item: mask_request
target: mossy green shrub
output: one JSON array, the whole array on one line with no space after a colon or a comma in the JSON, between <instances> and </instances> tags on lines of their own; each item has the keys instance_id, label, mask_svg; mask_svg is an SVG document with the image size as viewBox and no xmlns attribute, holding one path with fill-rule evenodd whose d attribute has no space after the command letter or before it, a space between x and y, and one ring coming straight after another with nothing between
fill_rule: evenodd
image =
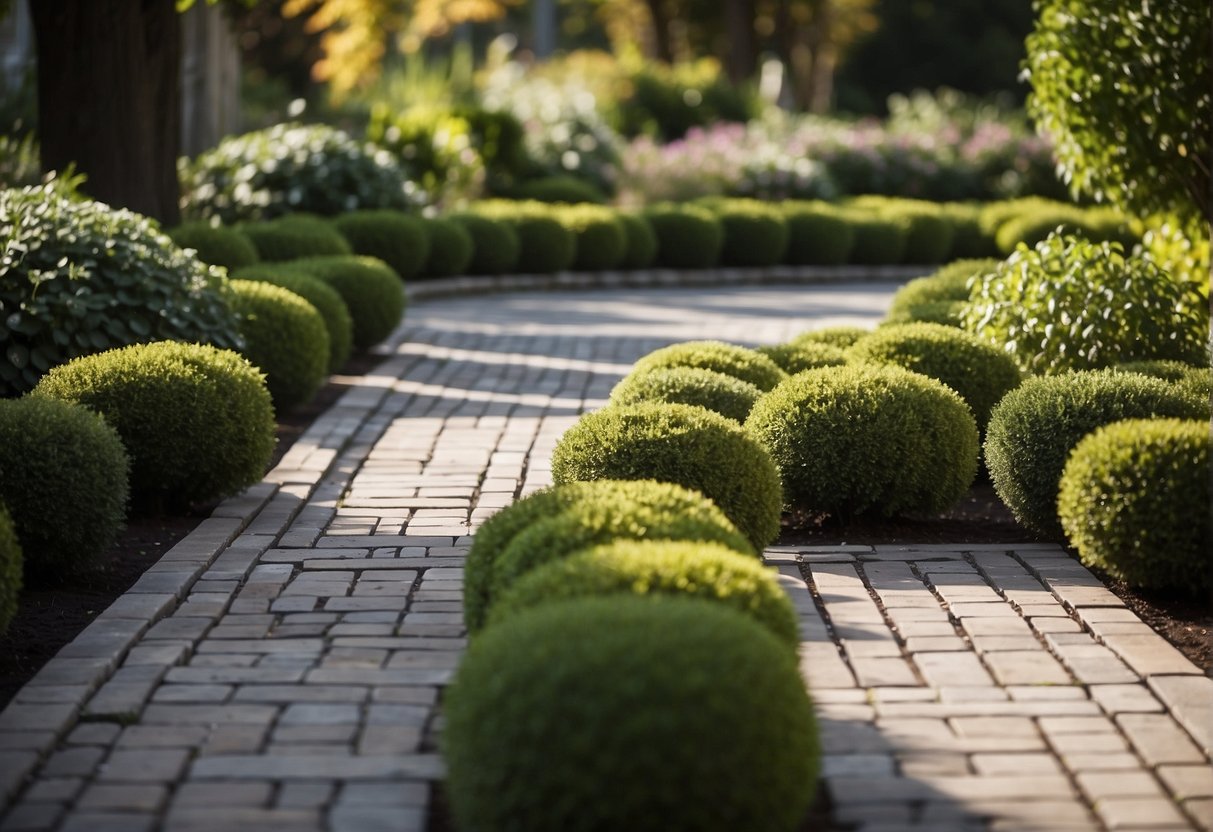
<instances>
[{"instance_id":1,"label":"mossy green shrub","mask_svg":"<svg viewBox=\"0 0 1213 832\"><path fill-rule=\"evenodd\" d=\"M905 246L902 255L902 262L913 264L938 264L947 262L952 255L953 230L951 222L934 204L917 200L890 199L882 210L886 216L904 220L907 224Z\"/></svg>"},{"instance_id":2,"label":"mossy green shrub","mask_svg":"<svg viewBox=\"0 0 1213 832\"><path fill-rule=\"evenodd\" d=\"M744 421L754 403L762 393L756 386L740 379L711 370L694 367L677 366L631 374L617 384L611 393L610 399L613 404L626 405L650 401L696 405L713 411L740 423Z\"/></svg>"},{"instance_id":3,"label":"mossy green shrub","mask_svg":"<svg viewBox=\"0 0 1213 832\"><path fill-rule=\"evenodd\" d=\"M23 554L10 517L4 506L0 503L0 638L5 634L18 608L18 600L23 581Z\"/></svg>"},{"instance_id":4,"label":"mossy green shrub","mask_svg":"<svg viewBox=\"0 0 1213 832\"><path fill-rule=\"evenodd\" d=\"M1111 369L1121 372L1134 373L1171 382L1180 382L1192 375L1194 371L1205 369L1178 361L1170 360L1146 360L1144 361L1127 362L1116 365Z\"/></svg>"},{"instance_id":5,"label":"mossy green shrub","mask_svg":"<svg viewBox=\"0 0 1213 832\"><path fill-rule=\"evenodd\" d=\"M570 175L557 174L526 180L517 184L508 190L508 197L517 200L573 204L604 204L608 201L606 195L590 182Z\"/></svg>"},{"instance_id":6,"label":"mossy green shrub","mask_svg":"<svg viewBox=\"0 0 1213 832\"><path fill-rule=\"evenodd\" d=\"M5 241L0 259L0 353L0 396L13 397L31 389L46 371L77 356L138 342L168 339L206 342L236 348L241 340L224 292L225 280L221 269L209 266L183 251L148 218L91 201L68 199L50 185L0 191L0 237Z\"/></svg>"},{"instance_id":7,"label":"mossy green shrub","mask_svg":"<svg viewBox=\"0 0 1213 832\"><path fill-rule=\"evenodd\" d=\"M772 359L783 370L790 375L808 370L829 366L840 366L848 361L844 350L826 343L806 341L795 344L790 343L761 347L757 350Z\"/></svg>"},{"instance_id":8,"label":"mossy green shrub","mask_svg":"<svg viewBox=\"0 0 1213 832\"><path fill-rule=\"evenodd\" d=\"M392 268L402 280L408 281L420 274L430 257L430 238L420 217L393 210L360 210L339 215L332 220L333 225L346 240L354 254L378 258Z\"/></svg>"},{"instance_id":9,"label":"mossy green shrub","mask_svg":"<svg viewBox=\"0 0 1213 832\"><path fill-rule=\"evenodd\" d=\"M1025 197L988 203L980 207L979 224L982 231L991 241L995 241L1002 225L1019 217L1070 210L1075 206L1071 203L1035 196Z\"/></svg>"},{"instance_id":10,"label":"mossy green shrub","mask_svg":"<svg viewBox=\"0 0 1213 832\"><path fill-rule=\"evenodd\" d=\"M259 262L260 258L256 249L248 238L237 229L212 224L206 221L196 221L182 224L168 231L169 237L181 248L193 249L198 259L207 264L225 267L230 271Z\"/></svg>"},{"instance_id":11,"label":"mossy green shrub","mask_svg":"<svg viewBox=\"0 0 1213 832\"><path fill-rule=\"evenodd\" d=\"M748 382L763 391L770 390L787 376L772 359L755 350L720 341L702 340L676 343L649 353L636 362L630 375L640 375L656 369L666 369L674 367L691 367L715 371Z\"/></svg>"},{"instance_id":12,"label":"mossy green shrub","mask_svg":"<svg viewBox=\"0 0 1213 832\"><path fill-rule=\"evenodd\" d=\"M1020 243L1033 247L1060 228L1067 234L1075 234L1092 239L1092 230L1084 220L1084 211L1076 206L1059 206L1052 208L1018 215L1001 224L998 228L995 238L999 253L1004 256L1011 254Z\"/></svg>"},{"instance_id":13,"label":"mossy green shrub","mask_svg":"<svg viewBox=\"0 0 1213 832\"><path fill-rule=\"evenodd\" d=\"M117 432L100 415L70 403L31 395L18 399L0 399L0 502L6 507L25 558L25 576L37 580L54 580L86 566L114 542L124 524L129 486L129 457Z\"/></svg>"},{"instance_id":14,"label":"mossy green shrub","mask_svg":"<svg viewBox=\"0 0 1213 832\"><path fill-rule=\"evenodd\" d=\"M857 342L849 349L848 356L853 361L896 365L940 381L958 393L970 407L980 432L984 432L992 408L1022 380L1020 370L1011 357L964 331L940 324L917 322L882 327Z\"/></svg>"},{"instance_id":15,"label":"mossy green shrub","mask_svg":"<svg viewBox=\"0 0 1213 832\"><path fill-rule=\"evenodd\" d=\"M711 212L699 207L663 203L649 207L644 214L657 238L657 264L668 268L681 269L704 269L714 267L719 263L723 240L723 228L719 220Z\"/></svg>"},{"instance_id":16,"label":"mossy green shrub","mask_svg":"<svg viewBox=\"0 0 1213 832\"><path fill-rule=\"evenodd\" d=\"M1068 458L1059 483L1058 516L1068 539L1086 565L1099 568L1135 587L1180 590L1192 594L1206 594L1213 584L1209 555L1213 548L1213 529L1210 518L1210 433L1208 421L1160 419L1121 421L1101 428L1081 439Z\"/></svg>"},{"instance_id":17,"label":"mossy green shrub","mask_svg":"<svg viewBox=\"0 0 1213 832\"><path fill-rule=\"evenodd\" d=\"M346 305L352 320L352 338L355 349L363 352L388 337L403 318L406 307L406 298L402 282L388 266L376 258L349 256L334 256L301 259L290 263L291 267L322 280L339 294Z\"/></svg>"},{"instance_id":18,"label":"mossy green shrub","mask_svg":"<svg viewBox=\"0 0 1213 832\"><path fill-rule=\"evenodd\" d=\"M849 259L851 264L864 265L890 265L904 262L911 223L904 217L896 217L848 208L846 215L854 233L854 240Z\"/></svg>"},{"instance_id":19,"label":"mossy green shrub","mask_svg":"<svg viewBox=\"0 0 1213 832\"><path fill-rule=\"evenodd\" d=\"M781 205L788 232L788 243L784 258L786 263L793 265L842 265L848 262L855 239L855 232L849 220L833 206L823 202L811 202L791 201Z\"/></svg>"},{"instance_id":20,"label":"mossy green shrub","mask_svg":"<svg viewBox=\"0 0 1213 832\"><path fill-rule=\"evenodd\" d=\"M79 358L48 372L32 394L82 405L100 413L119 435L131 459L131 492L142 508L184 507L233 494L261 480L275 445L275 422L270 396L262 374L241 355L207 346L157 341Z\"/></svg>"},{"instance_id":21,"label":"mossy green shrub","mask_svg":"<svg viewBox=\"0 0 1213 832\"><path fill-rule=\"evenodd\" d=\"M594 205L577 205L573 206L560 206L554 209L554 215L576 238L576 256L571 268L582 271L594 271L611 269L619 265L627 252L627 232L613 209Z\"/></svg>"},{"instance_id":22,"label":"mossy green shrub","mask_svg":"<svg viewBox=\"0 0 1213 832\"><path fill-rule=\"evenodd\" d=\"M1209 419L1209 402L1164 381L1135 374L1106 371L1084 371L1052 376L1030 378L1006 395L992 411L985 439L985 461L998 495L1023 525L1042 534L1057 536L1062 532L1057 516L1058 485L1067 458L1074 446L1085 436L1100 427L1120 420L1150 418Z\"/></svg>"},{"instance_id":23,"label":"mossy green shrub","mask_svg":"<svg viewBox=\"0 0 1213 832\"><path fill-rule=\"evenodd\" d=\"M289 215L271 221L243 223L238 229L252 242L261 260L267 262L285 261L314 256L349 255L353 253L350 245L338 230L322 219L307 215Z\"/></svg>"},{"instance_id":24,"label":"mossy green shrub","mask_svg":"<svg viewBox=\"0 0 1213 832\"><path fill-rule=\"evenodd\" d=\"M831 514L844 520L865 513L886 517L905 514L934 514L949 508L968 488L976 475L978 458L978 432L970 409L954 391L934 379L893 366L851 365L801 372L761 398L744 426L768 448L781 472L787 504L794 508Z\"/></svg>"},{"instance_id":25,"label":"mossy green shrub","mask_svg":"<svg viewBox=\"0 0 1213 832\"><path fill-rule=\"evenodd\" d=\"M444 699L443 753L448 767L447 791L458 828L552 832L627 829L636 832L677 829L791 832L800 825L811 801L818 771L819 747L813 709L791 651L764 627L725 605L694 598L650 598L623 595L547 604L518 614L485 631L469 648Z\"/></svg>"},{"instance_id":26,"label":"mossy green shrub","mask_svg":"<svg viewBox=\"0 0 1213 832\"><path fill-rule=\"evenodd\" d=\"M686 595L728 605L755 619L795 653L800 641L798 621L790 600L771 570L756 560L720 544L700 541L618 539L612 542L580 550L560 559L554 559L523 574L498 597L490 612L488 626L494 626L522 611L552 602L618 594L651 595Z\"/></svg>"},{"instance_id":27,"label":"mossy green shrub","mask_svg":"<svg viewBox=\"0 0 1213 832\"><path fill-rule=\"evenodd\" d=\"M329 342L329 352L326 371L330 374L337 372L349 358L352 351L352 320L347 306L339 293L322 280L293 268L288 264L260 264L235 271L231 277L238 279L260 281L284 288L300 296L313 306L323 319Z\"/></svg>"},{"instance_id":28,"label":"mossy green shrub","mask_svg":"<svg viewBox=\"0 0 1213 832\"><path fill-rule=\"evenodd\" d=\"M461 224L471 237L473 245L473 256L467 267L467 273L475 275L499 275L511 273L516 270L519 258L520 246L518 235L511 223L502 219L496 219L470 212L460 212L448 215L448 218Z\"/></svg>"},{"instance_id":29,"label":"mossy green shrub","mask_svg":"<svg viewBox=\"0 0 1213 832\"><path fill-rule=\"evenodd\" d=\"M576 259L576 236L555 218L552 206L536 201L516 202L501 200L489 200L474 204L471 210L480 215L509 222L512 226L519 242L519 254L516 268L519 273L530 274L550 274L568 269Z\"/></svg>"},{"instance_id":30,"label":"mossy green shrub","mask_svg":"<svg viewBox=\"0 0 1213 832\"><path fill-rule=\"evenodd\" d=\"M431 278L461 275L465 273L474 256L474 243L471 235L461 223L445 218L430 218L423 221L429 244L429 254L422 272L425 277Z\"/></svg>"},{"instance_id":31,"label":"mossy green shrub","mask_svg":"<svg viewBox=\"0 0 1213 832\"><path fill-rule=\"evenodd\" d=\"M898 324L919 321L937 323L959 327L961 314L970 294L969 281L997 268L999 261L992 259L976 259L972 260L959 260L942 267L930 275L912 280L900 287L894 296L884 323Z\"/></svg>"},{"instance_id":32,"label":"mossy green shrub","mask_svg":"<svg viewBox=\"0 0 1213 832\"><path fill-rule=\"evenodd\" d=\"M245 346L241 352L252 364L264 373L273 404L281 412L311 400L326 378L329 358L329 340L323 317L306 299L285 288L261 281L233 280L230 285L234 309L240 317Z\"/></svg>"},{"instance_id":33,"label":"mossy green shrub","mask_svg":"<svg viewBox=\"0 0 1213 832\"><path fill-rule=\"evenodd\" d=\"M961 319L962 327L1013 355L1023 370L1037 375L1096 368L1142 359L1172 359L1195 364L1205 364L1209 321L1208 302L1138 254L1126 256L1119 244L1091 242L1077 237L1052 235L1032 249L1022 245L993 272L974 283Z\"/></svg>"},{"instance_id":34,"label":"mossy green shrub","mask_svg":"<svg viewBox=\"0 0 1213 832\"><path fill-rule=\"evenodd\" d=\"M656 235L651 224L643 214L622 211L617 213L617 218L623 227L626 241L624 257L618 265L620 269L645 269L654 262L657 255L658 243Z\"/></svg>"},{"instance_id":35,"label":"mossy green shrub","mask_svg":"<svg viewBox=\"0 0 1213 832\"><path fill-rule=\"evenodd\" d=\"M552 457L553 480L558 483L604 479L655 479L696 489L715 502L758 550L778 536L782 498L778 470L763 445L733 421L703 408L680 404L646 403L624 407L610 407L584 416L559 440Z\"/></svg>"},{"instance_id":36,"label":"mossy green shrub","mask_svg":"<svg viewBox=\"0 0 1213 832\"><path fill-rule=\"evenodd\" d=\"M952 202L940 204L939 209L951 226L953 234L951 257L964 259L988 257L998 252L993 237L984 233L980 224L981 206L977 204Z\"/></svg>"},{"instance_id":37,"label":"mossy green shrub","mask_svg":"<svg viewBox=\"0 0 1213 832\"><path fill-rule=\"evenodd\" d=\"M719 220L723 231L723 242L721 252L721 263L727 266L772 266L783 262L789 239L789 232L783 210L768 204L754 199L725 199L705 204Z\"/></svg>"},{"instance_id":38,"label":"mossy green shrub","mask_svg":"<svg viewBox=\"0 0 1213 832\"><path fill-rule=\"evenodd\" d=\"M873 330L862 327L841 325L805 331L792 338L788 343L792 345L813 344L820 343L837 347L844 350L852 345L861 338L869 334Z\"/></svg>"}]
</instances>

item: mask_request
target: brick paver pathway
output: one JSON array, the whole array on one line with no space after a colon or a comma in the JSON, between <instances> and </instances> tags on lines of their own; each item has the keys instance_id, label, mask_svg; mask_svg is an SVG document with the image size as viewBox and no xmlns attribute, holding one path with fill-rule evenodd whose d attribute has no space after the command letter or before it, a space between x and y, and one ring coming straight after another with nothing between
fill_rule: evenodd
<instances>
[{"instance_id":1,"label":"brick paver pathway","mask_svg":"<svg viewBox=\"0 0 1213 832\"><path fill-rule=\"evenodd\" d=\"M226 503L44 669L0 717L0 788L9 795L2 830L424 830L433 781L440 778L438 699L462 652L461 567L471 531L496 509L549 482L549 451L582 411L597 407L637 356L670 341L709 337L753 343L778 341L811 326L875 321L888 303L891 285L856 284L826 288L728 288L501 295L417 303L388 358L315 424L260 486ZM775 548L768 552L801 614L803 667L818 703L825 754L823 775L840 823L866 830L1211 828L1213 775L1207 755L1213 740L1213 684L1056 546L1032 545Z\"/></svg>"}]
</instances>

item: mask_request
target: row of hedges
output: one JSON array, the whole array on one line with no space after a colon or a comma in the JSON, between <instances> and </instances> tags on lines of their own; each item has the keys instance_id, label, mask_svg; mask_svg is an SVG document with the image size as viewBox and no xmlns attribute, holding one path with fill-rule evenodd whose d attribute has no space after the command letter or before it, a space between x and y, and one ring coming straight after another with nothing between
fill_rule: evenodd
<instances>
[{"instance_id":1,"label":"row of hedges","mask_svg":"<svg viewBox=\"0 0 1213 832\"><path fill-rule=\"evenodd\" d=\"M493 516L476 534L466 565L465 615L474 639L444 700L447 791L460 827L559 830L574 828L729 828L789 830L797 828L812 797L819 756L814 714L797 666L798 624L792 605L771 571L761 565L754 544L723 510L697 490L649 479L585 478L539 491Z\"/></svg>"}]
</instances>

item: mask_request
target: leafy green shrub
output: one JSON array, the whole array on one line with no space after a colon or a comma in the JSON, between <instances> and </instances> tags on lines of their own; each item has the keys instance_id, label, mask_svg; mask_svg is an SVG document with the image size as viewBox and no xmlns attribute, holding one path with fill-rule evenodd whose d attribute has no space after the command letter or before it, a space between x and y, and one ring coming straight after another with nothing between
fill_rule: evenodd
<instances>
[{"instance_id":1,"label":"leafy green shrub","mask_svg":"<svg viewBox=\"0 0 1213 832\"><path fill-rule=\"evenodd\" d=\"M951 222L935 205L915 200L892 200L884 211L891 217L904 219L908 225L902 261L911 264L934 264L947 262L952 254L953 231Z\"/></svg>"},{"instance_id":2,"label":"leafy green shrub","mask_svg":"<svg viewBox=\"0 0 1213 832\"><path fill-rule=\"evenodd\" d=\"M519 241L518 272L526 274L548 274L565 270L572 265L576 257L576 237L554 217L551 207L540 202L515 202L494 200L479 202L471 209L478 214L510 223Z\"/></svg>"},{"instance_id":3,"label":"leafy green shrub","mask_svg":"<svg viewBox=\"0 0 1213 832\"><path fill-rule=\"evenodd\" d=\"M390 154L374 145L357 142L341 131L324 125L283 124L223 140L217 147L179 165L182 188L182 212L188 218L218 218L225 224L243 220L267 220L289 213L306 212L329 216L364 208L408 209L416 190Z\"/></svg>"},{"instance_id":4,"label":"leafy green shrub","mask_svg":"<svg viewBox=\"0 0 1213 832\"><path fill-rule=\"evenodd\" d=\"M720 222L723 232L723 240L720 258L722 263L729 266L772 266L783 262L789 239L789 231L782 210L757 200L747 199L723 199L704 203Z\"/></svg>"},{"instance_id":5,"label":"leafy green shrub","mask_svg":"<svg viewBox=\"0 0 1213 832\"><path fill-rule=\"evenodd\" d=\"M1013 355L1019 366L1029 373L1056 373L1074 369L1092 369L1140 359L1170 359L1203 364L1210 317L1207 305L1151 262L1135 255L1126 257L1118 244L1090 242L1079 238L1052 235L1033 249L1021 246L994 271L975 283L961 321L964 328Z\"/></svg>"},{"instance_id":6,"label":"leafy green shrub","mask_svg":"<svg viewBox=\"0 0 1213 832\"><path fill-rule=\"evenodd\" d=\"M1145 360L1143 361L1127 362L1116 365L1110 369L1121 372L1134 373L1171 382L1180 382L1191 376L1193 372L1205 369L1174 360Z\"/></svg>"},{"instance_id":7,"label":"leafy green shrub","mask_svg":"<svg viewBox=\"0 0 1213 832\"><path fill-rule=\"evenodd\" d=\"M1010 219L1000 225L996 234L996 244L1000 253L1005 256L1011 254L1021 242L1031 248L1046 238L1060 227L1063 233L1093 239L1092 230L1084 221L1084 211L1076 206L1059 206L1046 210L1021 214Z\"/></svg>"},{"instance_id":8,"label":"leafy green shrub","mask_svg":"<svg viewBox=\"0 0 1213 832\"><path fill-rule=\"evenodd\" d=\"M1080 441L1069 456L1059 483L1058 514L1064 531L1085 564L1099 568L1135 587L1183 590L1193 594L1207 593L1213 583L1208 554L1213 550L1213 525L1210 520L1210 434L1208 421L1161 419L1122 421L1102 427Z\"/></svg>"},{"instance_id":9,"label":"leafy green shrub","mask_svg":"<svg viewBox=\"0 0 1213 832\"><path fill-rule=\"evenodd\" d=\"M424 220L424 229L429 241L429 255L422 273L425 277L444 277L464 274L474 255L474 243L471 235L461 223L445 218L431 218Z\"/></svg>"},{"instance_id":10,"label":"leafy green shrub","mask_svg":"<svg viewBox=\"0 0 1213 832\"><path fill-rule=\"evenodd\" d=\"M624 229L626 241L625 254L618 267L626 269L645 269L653 263L657 255L658 241L652 225L643 214L629 212L618 212L617 217Z\"/></svg>"},{"instance_id":11,"label":"leafy green shrub","mask_svg":"<svg viewBox=\"0 0 1213 832\"><path fill-rule=\"evenodd\" d=\"M997 493L1022 524L1045 535L1058 535L1062 530L1057 518L1058 484L1069 452L1085 436L1101 426L1124 419L1158 418L1209 419L1209 403L1163 381L1134 374L1108 371L1083 371L1054 376L1030 378L1009 393L992 411L985 442L985 460Z\"/></svg>"},{"instance_id":12,"label":"leafy green shrub","mask_svg":"<svg viewBox=\"0 0 1213 832\"><path fill-rule=\"evenodd\" d=\"M256 249L248 238L237 229L215 225L205 221L187 222L168 231L168 235L179 247L193 249L198 259L207 264L226 267L229 271L257 263L260 259Z\"/></svg>"},{"instance_id":13,"label":"leafy green shrub","mask_svg":"<svg viewBox=\"0 0 1213 832\"><path fill-rule=\"evenodd\" d=\"M627 253L627 232L613 209L591 205L562 206L555 209L555 218L575 236L576 255L572 267L577 270L592 271L611 269L618 265Z\"/></svg>"},{"instance_id":14,"label":"leafy green shrub","mask_svg":"<svg viewBox=\"0 0 1213 832\"><path fill-rule=\"evenodd\" d=\"M610 397L612 404L625 405L647 402L679 403L703 407L740 423L744 421L754 403L762 393L756 386L740 379L711 370L686 366L676 366L631 374L615 385Z\"/></svg>"},{"instance_id":15,"label":"leafy green shrub","mask_svg":"<svg viewBox=\"0 0 1213 832\"><path fill-rule=\"evenodd\" d=\"M552 559L522 575L500 595L491 610L488 623L492 627L522 611L553 602L617 594L691 596L722 603L754 618L794 652L800 642L798 620L787 595L769 569L751 557L746 557L723 545L703 541L618 539L612 542L577 551L561 559Z\"/></svg>"},{"instance_id":16,"label":"leafy green shrub","mask_svg":"<svg viewBox=\"0 0 1213 832\"><path fill-rule=\"evenodd\" d=\"M918 321L945 324L949 326L959 327L961 313L970 295L969 280L998 268L999 261L992 259L971 260L959 260L942 267L930 275L909 281L895 292L885 323L907 323Z\"/></svg>"},{"instance_id":17,"label":"leafy green shrub","mask_svg":"<svg viewBox=\"0 0 1213 832\"><path fill-rule=\"evenodd\" d=\"M419 275L430 257L430 238L421 218L400 211L386 210L362 210L343 214L332 220L334 226L348 243L354 254L379 258L393 269L402 280L408 281Z\"/></svg>"},{"instance_id":18,"label":"leafy green shrub","mask_svg":"<svg viewBox=\"0 0 1213 832\"><path fill-rule=\"evenodd\" d=\"M649 207L644 214L657 237L657 263L662 266L677 269L710 268L718 264L723 243L723 229L718 219L710 212L694 206L682 206L666 203Z\"/></svg>"},{"instance_id":19,"label":"leafy green shrub","mask_svg":"<svg viewBox=\"0 0 1213 832\"><path fill-rule=\"evenodd\" d=\"M629 136L644 134L655 135L667 143L680 139L693 127L704 127L724 122L745 122L757 117L760 106L755 91L744 86L732 84L716 61L705 58L691 62L682 62L672 65L649 61L636 65L618 87L628 93L615 102L615 115L621 132Z\"/></svg>"},{"instance_id":20,"label":"leafy green shrub","mask_svg":"<svg viewBox=\"0 0 1213 832\"><path fill-rule=\"evenodd\" d=\"M329 339L323 318L307 300L285 288L260 281L234 280L230 283L234 308L241 320L241 332L245 340L242 354L265 375L272 402L280 412L311 400L325 379L329 355Z\"/></svg>"},{"instance_id":21,"label":"leafy green shrub","mask_svg":"<svg viewBox=\"0 0 1213 832\"><path fill-rule=\"evenodd\" d=\"M333 256L301 259L290 263L291 268L321 279L338 293L346 305L352 320L353 346L363 352L388 337L402 319L406 306L406 298L402 283L396 274L381 261L370 257Z\"/></svg>"},{"instance_id":22,"label":"leafy green shrub","mask_svg":"<svg viewBox=\"0 0 1213 832\"><path fill-rule=\"evenodd\" d=\"M951 226L953 234L952 257L961 259L986 257L997 252L993 238L983 232L980 222L981 206L972 204L952 202L940 204L939 209Z\"/></svg>"},{"instance_id":23,"label":"leafy green shrub","mask_svg":"<svg viewBox=\"0 0 1213 832\"><path fill-rule=\"evenodd\" d=\"M854 239L849 258L851 263L862 265L889 265L904 262L910 230L910 223L906 218L883 216L873 213L851 210L849 214L851 227L854 232Z\"/></svg>"},{"instance_id":24,"label":"leafy green shrub","mask_svg":"<svg viewBox=\"0 0 1213 832\"><path fill-rule=\"evenodd\" d=\"M608 201L606 195L590 182L570 175L556 174L527 180L519 183L508 190L508 197L519 200L528 200L549 203L579 204L583 203L604 205Z\"/></svg>"},{"instance_id":25,"label":"leafy green shrub","mask_svg":"<svg viewBox=\"0 0 1213 832\"><path fill-rule=\"evenodd\" d=\"M329 350L326 368L328 373L335 373L346 363L352 351L352 320L347 306L338 292L322 280L292 268L290 264L261 264L235 271L231 277L242 280L255 280L281 287L298 295L312 305L322 318L328 338Z\"/></svg>"},{"instance_id":26,"label":"leafy green shrub","mask_svg":"<svg viewBox=\"0 0 1213 832\"><path fill-rule=\"evenodd\" d=\"M145 217L95 202L70 200L49 186L0 191L0 236L5 240L0 262L0 343L5 344L0 369L0 396L10 397L30 390L47 370L72 358L126 344L163 339L202 341L226 347L239 346L240 336L226 300L223 273L186 254Z\"/></svg>"},{"instance_id":27,"label":"leafy green shrub","mask_svg":"<svg viewBox=\"0 0 1213 832\"><path fill-rule=\"evenodd\" d=\"M18 399L0 399L0 503L7 507L17 539L25 555L25 576L53 580L85 566L112 544L123 527L128 494L129 459L117 432L97 414L65 402L28 396Z\"/></svg>"},{"instance_id":28,"label":"leafy green shrub","mask_svg":"<svg viewBox=\"0 0 1213 832\"><path fill-rule=\"evenodd\" d=\"M854 361L896 365L940 381L958 393L970 407L980 432L984 432L991 410L1005 394L1020 383L1021 375L1018 367L1009 356L966 332L944 325L919 322L883 327L856 342L849 350L849 357Z\"/></svg>"},{"instance_id":29,"label":"leafy green shrub","mask_svg":"<svg viewBox=\"0 0 1213 832\"><path fill-rule=\"evenodd\" d=\"M519 237L512 224L502 219L496 219L470 212L459 212L447 217L461 224L472 239L473 255L466 272L475 275L501 275L513 272L517 267L520 250Z\"/></svg>"},{"instance_id":30,"label":"leafy green shrub","mask_svg":"<svg viewBox=\"0 0 1213 832\"><path fill-rule=\"evenodd\" d=\"M872 330L863 327L842 325L806 331L796 336L787 343L796 346L808 343L812 344L821 343L844 349L848 348L861 338L869 334Z\"/></svg>"},{"instance_id":31,"label":"leafy green shrub","mask_svg":"<svg viewBox=\"0 0 1213 832\"><path fill-rule=\"evenodd\" d=\"M749 383L763 391L768 391L787 376L773 360L755 350L719 341L690 341L677 343L651 352L636 362L629 376L645 374L653 370L677 367L690 367L714 371Z\"/></svg>"},{"instance_id":32,"label":"leafy green shrub","mask_svg":"<svg viewBox=\"0 0 1213 832\"><path fill-rule=\"evenodd\" d=\"M0 638L5 634L18 608L18 599L23 580L23 555L10 517L4 506L0 503Z\"/></svg>"},{"instance_id":33,"label":"leafy green shrub","mask_svg":"<svg viewBox=\"0 0 1213 832\"><path fill-rule=\"evenodd\" d=\"M485 631L469 648L444 699L445 724L443 750L449 773L447 789L459 828L561 832L607 829L649 830L714 829L790 832L803 820L816 782L819 751L813 710L791 651L766 629L735 610L699 599L618 596L548 604L516 615Z\"/></svg>"},{"instance_id":34,"label":"leafy green shrub","mask_svg":"<svg viewBox=\"0 0 1213 832\"><path fill-rule=\"evenodd\" d=\"M337 229L327 222L317 217L306 215L291 215L264 222L251 222L240 225L239 230L252 242L261 260L267 262L277 262L315 256L352 255L351 246Z\"/></svg>"},{"instance_id":35,"label":"leafy green shrub","mask_svg":"<svg viewBox=\"0 0 1213 832\"><path fill-rule=\"evenodd\" d=\"M131 457L131 497L144 507L183 507L232 494L262 479L275 443L275 422L270 397L262 375L247 360L233 352L195 344L160 342L128 347L79 358L47 373L32 394L78 404L100 413L117 432Z\"/></svg>"},{"instance_id":36,"label":"leafy green shrub","mask_svg":"<svg viewBox=\"0 0 1213 832\"><path fill-rule=\"evenodd\" d=\"M853 365L827 368L795 375L759 400L744 426L768 448L781 471L787 504L795 508L828 513L845 519L865 512L885 516L939 513L954 503L972 483L978 466L978 434L970 409L954 391L933 379L892 366Z\"/></svg>"},{"instance_id":37,"label":"leafy green shrub","mask_svg":"<svg viewBox=\"0 0 1213 832\"><path fill-rule=\"evenodd\" d=\"M980 209L978 219L980 230L994 248L989 254L997 253L996 238L1002 225L1019 217L1070 210L1074 207L1072 203L1059 201L1038 196L1029 196L1015 199L1004 200L985 204Z\"/></svg>"},{"instance_id":38,"label":"leafy green shrub","mask_svg":"<svg viewBox=\"0 0 1213 832\"><path fill-rule=\"evenodd\" d=\"M823 342L804 341L796 344L791 343L762 347L757 350L772 359L783 370L790 375L812 369L830 366L840 366L847 362L847 355L842 349Z\"/></svg>"},{"instance_id":39,"label":"leafy green shrub","mask_svg":"<svg viewBox=\"0 0 1213 832\"><path fill-rule=\"evenodd\" d=\"M553 480L558 483L604 479L653 479L680 484L700 491L715 502L757 549L763 547L778 535L782 501L778 471L763 446L733 421L703 408L676 404L648 403L624 407L610 407L584 416L559 440L552 457Z\"/></svg>"},{"instance_id":40,"label":"leafy green shrub","mask_svg":"<svg viewBox=\"0 0 1213 832\"><path fill-rule=\"evenodd\" d=\"M782 204L785 222L788 230L788 243L784 258L789 265L841 265L848 262L855 240L855 232L848 218L836 208L827 203L793 201Z\"/></svg>"}]
</instances>

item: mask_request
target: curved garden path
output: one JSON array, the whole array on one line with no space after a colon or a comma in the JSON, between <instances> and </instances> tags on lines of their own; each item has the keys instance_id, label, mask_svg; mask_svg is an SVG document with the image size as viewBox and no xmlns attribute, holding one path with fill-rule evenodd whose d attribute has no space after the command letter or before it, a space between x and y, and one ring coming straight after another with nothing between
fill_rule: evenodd
<instances>
[{"instance_id":1,"label":"curved garden path","mask_svg":"<svg viewBox=\"0 0 1213 832\"><path fill-rule=\"evenodd\" d=\"M490 513L549 482L549 451L580 412L601 405L615 381L643 353L671 341L708 337L750 343L775 342L809 327L873 322L882 315L894 285L858 282L827 286L628 289L470 296L415 303L381 364L313 425L261 484L225 503L39 673L0 716L0 791L6 795L1 830L424 830L442 765L434 745L442 724L435 705L464 647L460 570L471 532ZM823 774L840 824L864 830L1213 828L1212 681L1205 677L1055 545L1027 545L775 548L767 552L801 614L803 667L818 704L825 754Z\"/></svg>"}]
</instances>

